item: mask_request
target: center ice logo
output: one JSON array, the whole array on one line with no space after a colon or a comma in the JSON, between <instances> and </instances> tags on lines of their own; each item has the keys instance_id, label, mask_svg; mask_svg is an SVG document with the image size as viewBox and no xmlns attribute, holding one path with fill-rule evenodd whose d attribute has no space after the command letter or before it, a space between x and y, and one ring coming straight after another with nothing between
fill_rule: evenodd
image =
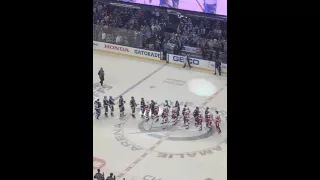
<instances>
[{"instance_id":1,"label":"center ice logo","mask_svg":"<svg viewBox=\"0 0 320 180\"><path fill-rule=\"evenodd\" d=\"M166 136L166 132L170 132L174 129L175 132L182 132L179 130L185 131L179 122L175 127L171 123L164 131L163 128L165 126L158 123L153 123L156 127L150 129L145 121L146 120L136 121L132 121L127 116L124 122L114 125L114 130L113 134L115 138L121 145L129 150L134 151L143 151L149 148L141 146L139 138L137 136L141 135L146 136L153 138L155 142L165 139L165 141L170 141L178 143L181 142L200 141L210 137L216 132L215 128L206 132L205 127L202 132L196 131L191 130L193 129L186 130L191 133L187 133L183 132L178 135L174 135ZM197 146L190 147L190 149L186 147L187 152L180 152L175 149L171 149L169 148L167 152L152 150L157 153L157 158L191 158L213 154L216 151L221 151L223 148L219 145L226 142L226 137L222 136L217 136L214 144L208 145L210 147L205 149L200 150L196 148ZM195 107L192 103L188 104L188 102L185 103L181 102L180 106L187 104L188 107ZM221 110L219 113L225 120L226 111ZM213 112L218 109L214 108L210 108L210 111ZM130 136L134 137L133 141L130 140ZM148 122L154 121L151 118ZM173 105L173 102L169 103L169 104ZM179 120L183 122L183 119ZM194 123L192 120L190 123Z\"/></svg>"}]
</instances>

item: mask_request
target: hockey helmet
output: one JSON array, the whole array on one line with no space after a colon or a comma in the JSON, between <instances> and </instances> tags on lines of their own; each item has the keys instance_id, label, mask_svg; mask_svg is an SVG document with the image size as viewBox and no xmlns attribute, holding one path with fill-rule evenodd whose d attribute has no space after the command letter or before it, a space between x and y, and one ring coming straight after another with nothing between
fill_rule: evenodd
<instances>
[{"instance_id":1,"label":"hockey helmet","mask_svg":"<svg viewBox=\"0 0 320 180\"><path fill-rule=\"evenodd\" d=\"M107 96L104 96L104 99L107 99Z\"/></svg>"}]
</instances>

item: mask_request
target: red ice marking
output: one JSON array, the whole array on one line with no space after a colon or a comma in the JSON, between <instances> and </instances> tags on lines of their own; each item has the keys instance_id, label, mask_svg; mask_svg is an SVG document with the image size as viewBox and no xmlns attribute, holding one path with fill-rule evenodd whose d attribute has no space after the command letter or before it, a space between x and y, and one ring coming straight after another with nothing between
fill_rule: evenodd
<instances>
[{"instance_id":1,"label":"red ice marking","mask_svg":"<svg viewBox=\"0 0 320 180\"><path fill-rule=\"evenodd\" d=\"M105 166L106 163L105 162L103 159L93 157L93 169L99 169Z\"/></svg>"}]
</instances>

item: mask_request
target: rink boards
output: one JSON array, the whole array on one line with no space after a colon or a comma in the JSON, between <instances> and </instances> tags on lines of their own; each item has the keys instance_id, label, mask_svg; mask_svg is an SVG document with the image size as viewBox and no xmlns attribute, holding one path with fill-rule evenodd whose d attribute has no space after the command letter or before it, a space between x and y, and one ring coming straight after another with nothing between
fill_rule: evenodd
<instances>
[{"instance_id":1,"label":"rink boards","mask_svg":"<svg viewBox=\"0 0 320 180\"><path fill-rule=\"evenodd\" d=\"M162 56L160 52L152 51L141 49L124 46L117 45L113 44L94 41L93 42L93 49L96 50L110 53L125 56L137 58L145 60L155 61L156 62L165 63L165 61L164 60L160 60ZM194 58L190 58L190 62L193 68L194 68L206 71L214 72L215 70L215 62L201 59ZM170 64L181 66L184 64L184 57L179 55L167 54L167 58ZM222 63L221 68L222 66L222 73L226 75L227 73L227 64Z\"/></svg>"}]
</instances>

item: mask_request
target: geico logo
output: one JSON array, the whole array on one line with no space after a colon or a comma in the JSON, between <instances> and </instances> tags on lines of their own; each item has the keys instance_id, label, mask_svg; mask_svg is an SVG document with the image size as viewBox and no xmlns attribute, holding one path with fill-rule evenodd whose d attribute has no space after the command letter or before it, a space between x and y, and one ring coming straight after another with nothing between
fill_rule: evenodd
<instances>
[{"instance_id":1,"label":"geico logo","mask_svg":"<svg viewBox=\"0 0 320 180\"><path fill-rule=\"evenodd\" d=\"M186 57L173 56L173 60L176 61L180 62L184 62L184 58ZM192 58L188 59L190 60L190 64L199 65L200 64L199 60L197 60Z\"/></svg>"}]
</instances>

